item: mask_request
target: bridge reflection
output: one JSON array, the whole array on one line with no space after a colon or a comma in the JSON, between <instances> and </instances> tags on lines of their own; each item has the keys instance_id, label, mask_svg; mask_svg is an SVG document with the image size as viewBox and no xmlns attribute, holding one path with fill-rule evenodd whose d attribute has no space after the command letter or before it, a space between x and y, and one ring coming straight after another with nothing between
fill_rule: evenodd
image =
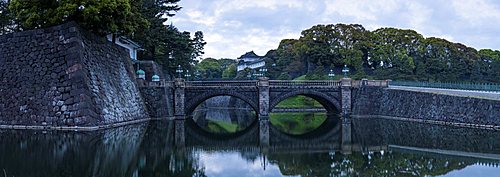
<instances>
[{"instance_id":1,"label":"bridge reflection","mask_svg":"<svg viewBox=\"0 0 500 177\"><path fill-rule=\"evenodd\" d=\"M254 124L248 129L238 134L226 136L214 136L190 127L190 123L184 122L184 135L185 141L183 146L176 146L176 126L174 121L157 121L95 132L57 132L0 130L0 170L5 170L6 176L170 176L192 176L205 173L200 155L236 153L245 160L261 162L265 160L264 166L276 166L283 175L297 175L326 176L338 174L350 174L354 176L403 176L408 173L427 175L441 175L453 170L460 169L476 164L490 166L498 166L500 158L495 158L500 152L500 132L412 123L379 119L353 119L351 128L352 138L349 151L344 150L344 123L337 122L304 136L293 136L270 128L270 143L266 146L259 143L258 124ZM211 162L231 166L230 162Z\"/></svg>"},{"instance_id":2,"label":"bridge reflection","mask_svg":"<svg viewBox=\"0 0 500 177\"><path fill-rule=\"evenodd\" d=\"M176 141L176 146L181 147L192 147L211 148L213 147L231 149L237 149L243 147L247 148L250 147L257 149L261 148L263 146L269 149L303 149L304 151L311 150L340 150L340 147L342 135L342 128L339 119L331 118L327 118L325 122L320 127L313 131L302 135L290 135L279 130L273 126L269 126L269 144L262 144L260 141L261 137L259 129L260 124L256 121L248 128L242 131L230 134L220 134L212 133L202 130L192 119L188 119L183 123L176 124L176 126L183 126L185 133L176 131L182 131L182 128L176 129L175 136L180 136L184 135L186 137L176 137L176 139L185 139L185 144L180 144Z\"/></svg>"}]
</instances>

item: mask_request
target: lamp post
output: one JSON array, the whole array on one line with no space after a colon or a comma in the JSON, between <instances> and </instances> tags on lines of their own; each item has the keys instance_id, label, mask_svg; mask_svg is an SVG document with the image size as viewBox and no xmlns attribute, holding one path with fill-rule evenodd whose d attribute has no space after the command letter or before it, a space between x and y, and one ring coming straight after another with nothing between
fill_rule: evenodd
<instances>
[{"instance_id":1,"label":"lamp post","mask_svg":"<svg viewBox=\"0 0 500 177\"><path fill-rule=\"evenodd\" d=\"M181 75L183 72L183 68L182 70L181 65L178 65L178 67L176 71L177 74L178 72L178 78L182 78L182 75Z\"/></svg>"},{"instance_id":2,"label":"lamp post","mask_svg":"<svg viewBox=\"0 0 500 177\"><path fill-rule=\"evenodd\" d=\"M189 80L190 76L191 78L191 73L190 75L189 70L186 70L186 72L185 76L186 80L190 81Z\"/></svg>"},{"instance_id":3,"label":"lamp post","mask_svg":"<svg viewBox=\"0 0 500 177\"><path fill-rule=\"evenodd\" d=\"M136 71L136 74L138 79L142 79L145 80L145 71L141 69L140 69Z\"/></svg>"},{"instance_id":4,"label":"lamp post","mask_svg":"<svg viewBox=\"0 0 500 177\"><path fill-rule=\"evenodd\" d=\"M265 77L265 73L268 71L267 68L263 67L264 68L260 68L259 71L259 73L260 71L259 76L264 77Z\"/></svg>"},{"instance_id":5,"label":"lamp post","mask_svg":"<svg viewBox=\"0 0 500 177\"><path fill-rule=\"evenodd\" d=\"M254 79L258 76L258 72L257 74L255 69L253 69L252 72L252 78Z\"/></svg>"},{"instance_id":6,"label":"lamp post","mask_svg":"<svg viewBox=\"0 0 500 177\"><path fill-rule=\"evenodd\" d=\"M335 76L334 72L333 74L333 69L330 69L330 73L329 71L328 76L330 79L330 80L334 80L333 79Z\"/></svg>"},{"instance_id":7,"label":"lamp post","mask_svg":"<svg viewBox=\"0 0 500 177\"><path fill-rule=\"evenodd\" d=\"M347 78L347 75L349 71L349 69L346 64L342 70L343 74L344 72L344 78Z\"/></svg>"},{"instance_id":8,"label":"lamp post","mask_svg":"<svg viewBox=\"0 0 500 177\"><path fill-rule=\"evenodd\" d=\"M200 79L200 71L198 70L196 70L194 74L195 74L195 79L198 80Z\"/></svg>"},{"instance_id":9,"label":"lamp post","mask_svg":"<svg viewBox=\"0 0 500 177\"><path fill-rule=\"evenodd\" d=\"M160 77L159 76L155 74L155 75L152 76L152 82L159 82L160 81Z\"/></svg>"}]
</instances>

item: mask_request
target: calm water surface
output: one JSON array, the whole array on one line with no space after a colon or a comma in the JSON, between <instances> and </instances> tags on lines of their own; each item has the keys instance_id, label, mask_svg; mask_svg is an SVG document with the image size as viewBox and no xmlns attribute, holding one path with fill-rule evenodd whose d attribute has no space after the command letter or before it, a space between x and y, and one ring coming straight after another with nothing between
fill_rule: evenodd
<instances>
[{"instance_id":1,"label":"calm water surface","mask_svg":"<svg viewBox=\"0 0 500 177\"><path fill-rule=\"evenodd\" d=\"M77 176L176 176L212 176L216 177L285 176L500 176L500 132L494 131L460 128L378 119L353 119L351 126L351 142L342 141L347 132L338 116L321 113L273 113L270 118L269 139L269 146L259 146L259 125L254 113L238 110L220 110L208 109L197 112L185 122L163 121L156 121L97 132L69 132L0 130L0 177ZM184 142L175 141L178 136L183 136ZM182 129L174 127L182 125Z\"/></svg>"}]
</instances>

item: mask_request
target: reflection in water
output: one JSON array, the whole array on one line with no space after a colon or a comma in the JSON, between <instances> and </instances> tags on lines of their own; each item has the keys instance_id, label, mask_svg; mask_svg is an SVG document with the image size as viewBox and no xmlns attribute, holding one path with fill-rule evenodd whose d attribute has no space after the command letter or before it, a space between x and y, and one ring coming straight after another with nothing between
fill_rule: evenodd
<instances>
[{"instance_id":1,"label":"reflection in water","mask_svg":"<svg viewBox=\"0 0 500 177\"><path fill-rule=\"evenodd\" d=\"M1 131L0 136L0 169L5 170L5 176L110 176L127 176L136 172L138 153L146 130L147 124L140 124L103 131L82 133L76 132L55 132L33 131L15 131L9 130Z\"/></svg>"},{"instance_id":2,"label":"reflection in water","mask_svg":"<svg viewBox=\"0 0 500 177\"><path fill-rule=\"evenodd\" d=\"M294 136L271 129L270 143L268 147L261 147L258 143L258 124L254 123L244 130L231 136L212 136L205 131L196 131L194 126L186 124L185 133L186 145L182 148L177 148L174 143L175 135L175 126L173 121L158 121L95 132L57 132L0 130L0 176L17 177L46 176L123 176L127 177L148 176L182 177L187 176L342 176L437 176L441 175L468 176L498 176L500 172L500 132L484 130L450 127L380 119L354 119L352 125L352 152L340 151L339 143L343 132L338 122L325 129L327 121L318 129L302 136Z\"/></svg>"},{"instance_id":3,"label":"reflection in water","mask_svg":"<svg viewBox=\"0 0 500 177\"><path fill-rule=\"evenodd\" d=\"M257 118L255 111L246 103L240 99L234 97L226 96L217 96L209 99L205 101L196 108L192 115L192 119L204 130L211 133L220 134L227 134L239 132L244 130L250 126Z\"/></svg>"},{"instance_id":4,"label":"reflection in water","mask_svg":"<svg viewBox=\"0 0 500 177\"><path fill-rule=\"evenodd\" d=\"M193 113L192 119L203 129L211 133L223 134L234 133L239 132L247 128L255 121L257 116L254 111L246 109L220 109L222 108L214 109L201 109L197 108Z\"/></svg>"},{"instance_id":5,"label":"reflection in water","mask_svg":"<svg viewBox=\"0 0 500 177\"><path fill-rule=\"evenodd\" d=\"M271 124L279 130L288 134L297 135L305 134L315 130L319 127L328 119L332 119L339 118L332 114L328 114L328 116L326 112L282 112L274 113L274 112L270 114L270 120Z\"/></svg>"}]
</instances>

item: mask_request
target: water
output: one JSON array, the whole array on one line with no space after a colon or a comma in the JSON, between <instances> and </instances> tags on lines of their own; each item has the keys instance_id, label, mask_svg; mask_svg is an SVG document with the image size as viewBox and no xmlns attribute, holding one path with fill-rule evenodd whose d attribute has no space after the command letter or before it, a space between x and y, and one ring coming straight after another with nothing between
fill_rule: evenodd
<instances>
[{"instance_id":1,"label":"water","mask_svg":"<svg viewBox=\"0 0 500 177\"><path fill-rule=\"evenodd\" d=\"M259 125L254 113L235 110L205 110L183 123L183 133L176 132L174 121L155 121L96 132L19 131L9 130L0 130L0 176L30 177L45 176L170 176L174 177L189 176L243 177L250 176L433 176L500 176L500 132L484 130L461 128L379 119L353 119L351 126L351 140L347 141L342 137L348 132L339 117L322 113L290 113L271 115L268 146L259 145ZM186 142L180 143L176 139L181 134ZM210 122L218 122L216 128ZM207 115L213 116L207 119Z\"/></svg>"}]
</instances>

